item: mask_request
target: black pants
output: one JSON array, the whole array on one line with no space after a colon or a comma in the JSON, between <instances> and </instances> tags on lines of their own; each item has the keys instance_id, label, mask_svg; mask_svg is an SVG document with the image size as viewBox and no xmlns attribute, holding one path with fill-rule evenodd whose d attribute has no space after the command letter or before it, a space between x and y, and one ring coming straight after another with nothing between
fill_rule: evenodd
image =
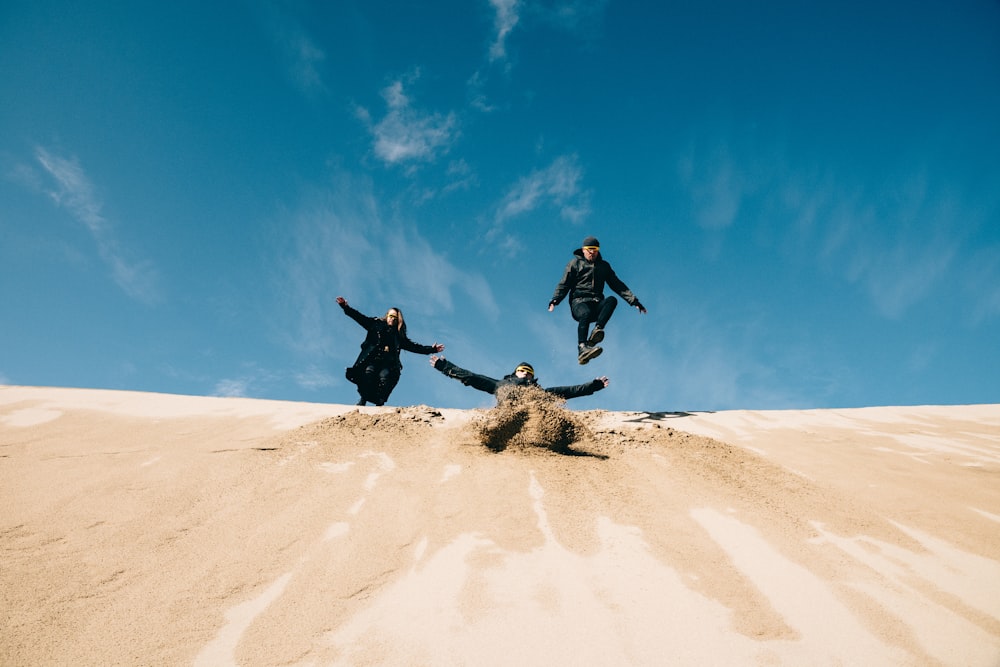
<instances>
[{"instance_id":1,"label":"black pants","mask_svg":"<svg viewBox=\"0 0 1000 667\"><path fill-rule=\"evenodd\" d=\"M578 323L578 343L584 343L588 340L590 323L595 322L599 327L604 328L615 310L618 302L615 296L608 296L599 301L574 301L571 305L572 316Z\"/></svg>"},{"instance_id":2,"label":"black pants","mask_svg":"<svg viewBox=\"0 0 1000 667\"><path fill-rule=\"evenodd\" d=\"M400 378L400 368L395 365L382 366L377 364L370 364L364 368L358 379L358 392L361 398L380 406L385 403L398 382Z\"/></svg>"}]
</instances>

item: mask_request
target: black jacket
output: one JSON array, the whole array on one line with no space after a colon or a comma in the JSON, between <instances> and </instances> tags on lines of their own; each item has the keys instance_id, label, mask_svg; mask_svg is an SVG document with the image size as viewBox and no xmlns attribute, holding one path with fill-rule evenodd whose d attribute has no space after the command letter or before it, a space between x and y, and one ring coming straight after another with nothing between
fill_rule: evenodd
<instances>
[{"instance_id":1,"label":"black jacket","mask_svg":"<svg viewBox=\"0 0 1000 667\"><path fill-rule=\"evenodd\" d=\"M443 358L439 358L435 363L434 368L451 378L457 379L466 385L487 393L495 395L499 388L510 385L539 387L537 381L534 377L528 378L520 378L513 374L506 375L503 379L498 380L482 375L476 374L459 367ZM591 395L600 390L605 388L603 381L598 378L588 383L579 385L541 388L545 391L565 399Z\"/></svg>"},{"instance_id":2,"label":"black jacket","mask_svg":"<svg viewBox=\"0 0 1000 667\"><path fill-rule=\"evenodd\" d=\"M582 249L578 248L574 252L574 256L566 266L563 277L556 288L550 304L554 306L559 304L568 293L571 305L578 301L601 301L604 297L604 288L606 284L632 306L640 306L639 300L617 276L609 263L598 255L594 262L589 262L584 258Z\"/></svg>"},{"instance_id":3,"label":"black jacket","mask_svg":"<svg viewBox=\"0 0 1000 667\"><path fill-rule=\"evenodd\" d=\"M400 358L401 349L421 354L430 354L435 351L433 346L415 343L408 338L405 331L397 331L395 327L391 327L384 319L366 316L345 303L342 307L346 314L367 330L367 336L361 344L361 350L352 368L361 371L369 365L402 369Z\"/></svg>"}]
</instances>

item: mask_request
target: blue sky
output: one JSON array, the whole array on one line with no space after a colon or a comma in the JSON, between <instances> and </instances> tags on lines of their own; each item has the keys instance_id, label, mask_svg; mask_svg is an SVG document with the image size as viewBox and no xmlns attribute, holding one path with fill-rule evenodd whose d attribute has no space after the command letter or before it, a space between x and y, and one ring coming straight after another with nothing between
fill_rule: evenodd
<instances>
[{"instance_id":1,"label":"blue sky","mask_svg":"<svg viewBox=\"0 0 1000 667\"><path fill-rule=\"evenodd\" d=\"M522 360L533 362L542 385L576 384L607 374L610 388L569 404L578 409L671 411L1000 403L1000 3L992 0L787 2L427 1L84 3L14 0L0 9L0 384L85 387L353 404L357 395L342 375L357 353L364 332L334 304L337 294L370 316L400 306L416 342L446 344L445 356L461 366L499 378ZM650 311L645 316L622 304L609 325L604 355L585 367L576 364L575 327L565 303L550 314L546 305L574 248L591 233L600 239L604 256ZM492 398L437 374L423 356L410 354L391 404L468 408L492 405Z\"/></svg>"}]
</instances>

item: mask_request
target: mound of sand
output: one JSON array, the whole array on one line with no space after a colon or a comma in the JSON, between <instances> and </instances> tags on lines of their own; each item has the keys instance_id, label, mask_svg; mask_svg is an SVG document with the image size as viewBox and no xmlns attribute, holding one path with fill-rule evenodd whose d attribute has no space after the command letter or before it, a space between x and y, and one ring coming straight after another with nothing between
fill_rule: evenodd
<instances>
[{"instance_id":1,"label":"mound of sand","mask_svg":"<svg viewBox=\"0 0 1000 667\"><path fill-rule=\"evenodd\" d=\"M510 447L523 450L538 447L565 453L569 452L571 445L587 435L587 431L580 419L564 408L565 401L537 387L509 385L500 388L497 393L497 406L474 424L475 434L479 441L490 450L498 452Z\"/></svg>"},{"instance_id":2,"label":"mound of sand","mask_svg":"<svg viewBox=\"0 0 1000 667\"><path fill-rule=\"evenodd\" d=\"M502 398L496 409L461 411L427 407L377 408L0 386L0 665L481 665L840 664L997 666L1000 657L1000 405L717 413L652 413L572 412L550 397L529 392Z\"/></svg>"}]
</instances>

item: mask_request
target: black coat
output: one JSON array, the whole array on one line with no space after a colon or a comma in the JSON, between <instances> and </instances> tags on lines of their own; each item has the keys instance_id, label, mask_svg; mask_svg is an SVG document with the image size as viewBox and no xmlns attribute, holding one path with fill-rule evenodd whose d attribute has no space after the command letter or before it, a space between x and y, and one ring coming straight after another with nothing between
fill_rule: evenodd
<instances>
[{"instance_id":1,"label":"black coat","mask_svg":"<svg viewBox=\"0 0 1000 667\"><path fill-rule=\"evenodd\" d=\"M451 378L457 379L467 386L495 395L499 388L512 385L538 387L537 381L533 376L529 378L521 378L514 374L510 374L499 380L482 375L476 374L459 367L443 358L439 358L435 363L434 368ZM591 395L605 387L602 380L595 379L587 384L541 388L545 391L565 399Z\"/></svg>"},{"instance_id":2,"label":"black coat","mask_svg":"<svg viewBox=\"0 0 1000 667\"><path fill-rule=\"evenodd\" d=\"M422 354L432 354L435 350L433 346L415 343L408 338L404 328L402 332L388 324L384 319L366 316L346 304L342 306L345 313L365 329L367 334L361 345L361 350L352 368L359 373L363 372L364 368L371 365L381 368L392 368L402 370L400 355L401 350Z\"/></svg>"},{"instance_id":3,"label":"black coat","mask_svg":"<svg viewBox=\"0 0 1000 667\"><path fill-rule=\"evenodd\" d=\"M551 306L558 305L568 293L571 305L578 301L601 301L604 297L604 289L605 283L631 306L639 306L639 301L622 280L618 278L610 264L598 255L594 262L589 262L584 258L582 249L578 248L574 252L574 256L566 266L563 277L557 286L550 302Z\"/></svg>"}]
</instances>

